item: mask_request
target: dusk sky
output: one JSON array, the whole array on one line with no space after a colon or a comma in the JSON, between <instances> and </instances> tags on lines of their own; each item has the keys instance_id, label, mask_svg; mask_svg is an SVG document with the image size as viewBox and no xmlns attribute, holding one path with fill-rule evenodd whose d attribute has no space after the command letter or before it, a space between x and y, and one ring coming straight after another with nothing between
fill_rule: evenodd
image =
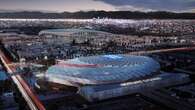
<instances>
[{"instance_id":1,"label":"dusk sky","mask_svg":"<svg viewBox=\"0 0 195 110\"><path fill-rule=\"evenodd\" d=\"M17 10L38 11L56 11L60 12L67 11L71 12L80 11L98 10L115 11L123 10L136 11L161 11L165 11L188 12L194 12L195 10L195 0L0 0L0 10L14 10L19 11Z\"/></svg>"}]
</instances>

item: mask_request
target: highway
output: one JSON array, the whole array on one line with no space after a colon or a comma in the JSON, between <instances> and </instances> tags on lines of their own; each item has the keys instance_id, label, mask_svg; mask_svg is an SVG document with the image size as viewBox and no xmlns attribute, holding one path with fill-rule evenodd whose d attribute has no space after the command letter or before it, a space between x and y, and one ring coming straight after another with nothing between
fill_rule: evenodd
<instances>
[{"instance_id":1,"label":"highway","mask_svg":"<svg viewBox=\"0 0 195 110\"><path fill-rule=\"evenodd\" d=\"M195 47L180 47L182 48L178 48L166 49L152 50L140 51L134 52L130 52L126 54L133 55L137 55L150 54L158 53L171 52L185 51L188 51L195 50Z\"/></svg>"},{"instance_id":2,"label":"highway","mask_svg":"<svg viewBox=\"0 0 195 110\"><path fill-rule=\"evenodd\" d=\"M33 110L46 110L42 103L41 102L38 98L33 92L29 86L26 82L20 75L16 74L14 74L16 71L16 67L9 64L12 64L11 60L5 56L5 54L1 48L0 50L0 58L7 71L9 75L15 84L18 88L23 97L27 103L30 109Z\"/></svg>"},{"instance_id":3,"label":"highway","mask_svg":"<svg viewBox=\"0 0 195 110\"><path fill-rule=\"evenodd\" d=\"M167 90L163 89L159 89L161 90L155 91L145 92L141 94L145 97L147 97L148 100L155 101L156 103L160 103L160 104L169 108L173 110L194 110L195 108L195 107L191 105L191 104L186 101L183 100L183 101L176 98L170 95L170 94Z\"/></svg>"}]
</instances>

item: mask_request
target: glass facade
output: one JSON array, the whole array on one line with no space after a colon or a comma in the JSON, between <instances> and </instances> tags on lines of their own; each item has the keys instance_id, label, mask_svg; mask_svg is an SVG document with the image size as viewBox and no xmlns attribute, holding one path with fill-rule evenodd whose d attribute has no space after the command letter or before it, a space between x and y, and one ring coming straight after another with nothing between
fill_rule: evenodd
<instances>
[{"instance_id":1,"label":"glass facade","mask_svg":"<svg viewBox=\"0 0 195 110\"><path fill-rule=\"evenodd\" d=\"M53 77L57 77L61 79L62 80L73 82L85 85L96 84L94 85L103 84L108 84L113 83L124 82L128 80L140 79L146 76L155 74L155 72L159 70L160 66L158 62L157 62L151 58L142 56L138 56L120 55L103 55L101 56L82 57L70 60L64 61L63 62L50 67L47 71L46 74L47 79L52 79Z\"/></svg>"}]
</instances>

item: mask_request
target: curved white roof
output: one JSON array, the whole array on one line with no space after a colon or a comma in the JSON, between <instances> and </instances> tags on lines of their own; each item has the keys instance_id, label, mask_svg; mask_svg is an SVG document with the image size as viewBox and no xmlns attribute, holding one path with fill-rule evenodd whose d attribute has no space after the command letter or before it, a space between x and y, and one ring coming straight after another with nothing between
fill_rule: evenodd
<instances>
[{"instance_id":1,"label":"curved white roof","mask_svg":"<svg viewBox=\"0 0 195 110\"><path fill-rule=\"evenodd\" d=\"M94 33L108 34L112 34L111 33L100 31L88 29L47 29L49 30L44 30L39 33L39 35L46 34L58 35L63 36L69 34L73 34L83 32L91 33L89 32Z\"/></svg>"},{"instance_id":2,"label":"curved white roof","mask_svg":"<svg viewBox=\"0 0 195 110\"><path fill-rule=\"evenodd\" d=\"M64 84L72 83L76 84L91 85L96 84L94 85L103 84L108 84L112 83L125 82L125 81L139 79L155 74L155 72L159 70L160 66L158 62L157 62L151 58L142 56L119 55L118 55L103 55L99 56L83 57L74 59L61 62L59 64L52 66L47 70L46 75L47 79L54 82Z\"/></svg>"}]
</instances>

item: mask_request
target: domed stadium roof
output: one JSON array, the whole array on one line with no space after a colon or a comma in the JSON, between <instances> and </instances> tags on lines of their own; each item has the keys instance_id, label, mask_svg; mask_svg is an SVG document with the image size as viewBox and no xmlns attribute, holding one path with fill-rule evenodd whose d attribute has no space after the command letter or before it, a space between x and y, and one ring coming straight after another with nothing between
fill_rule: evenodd
<instances>
[{"instance_id":1,"label":"domed stadium roof","mask_svg":"<svg viewBox=\"0 0 195 110\"><path fill-rule=\"evenodd\" d=\"M160 67L159 63L154 60L151 58L143 56L118 55L102 55L100 56L82 57L61 62L55 65L50 67L46 72L46 77L49 81L57 83L75 85L73 84L88 85L92 85L107 84L123 82L130 80L132 80L144 78L147 76L149 76L153 75L158 71Z\"/></svg>"}]
</instances>

